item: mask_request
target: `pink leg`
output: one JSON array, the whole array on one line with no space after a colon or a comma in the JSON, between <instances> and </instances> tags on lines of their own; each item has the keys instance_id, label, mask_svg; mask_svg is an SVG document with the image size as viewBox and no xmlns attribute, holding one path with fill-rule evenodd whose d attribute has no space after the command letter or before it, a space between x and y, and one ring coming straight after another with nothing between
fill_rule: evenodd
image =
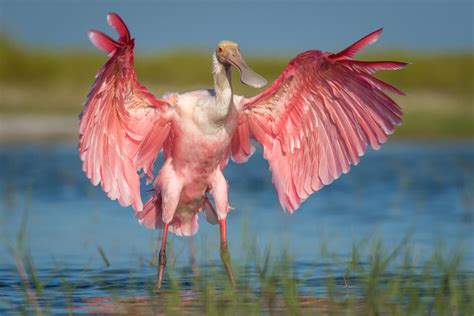
<instances>
[{"instance_id":1,"label":"pink leg","mask_svg":"<svg viewBox=\"0 0 474 316\"><path fill-rule=\"evenodd\" d=\"M158 288L161 288L163 276L163 274L166 264L167 259L166 256L166 245L168 229L169 224L164 224L162 238L161 248L159 254L158 278Z\"/></svg>"},{"instance_id":2,"label":"pink leg","mask_svg":"<svg viewBox=\"0 0 474 316\"><path fill-rule=\"evenodd\" d=\"M220 229L220 256L226 270L229 280L231 284L234 289L236 286L235 279L231 265L230 256L227 245L226 230L226 218L223 219L219 221Z\"/></svg>"},{"instance_id":3,"label":"pink leg","mask_svg":"<svg viewBox=\"0 0 474 316\"><path fill-rule=\"evenodd\" d=\"M217 169L214 173L214 177L211 186L211 194L213 197L216 207L216 214L219 221L220 229L220 256L225 268L230 282L233 287L236 287L233 271L231 266L230 255L227 245L226 228L226 222L227 212L229 207L228 202L228 191L227 182L224 177L220 169Z\"/></svg>"},{"instance_id":4,"label":"pink leg","mask_svg":"<svg viewBox=\"0 0 474 316\"><path fill-rule=\"evenodd\" d=\"M172 165L171 159L168 159L163 166L155 182L154 186L158 188L161 193L162 201L162 220L164 224L163 231L161 249L159 255L158 280L158 288L161 288L164 270L166 265L166 243L169 224L172 220L177 209L183 185L179 178L176 174Z\"/></svg>"}]
</instances>

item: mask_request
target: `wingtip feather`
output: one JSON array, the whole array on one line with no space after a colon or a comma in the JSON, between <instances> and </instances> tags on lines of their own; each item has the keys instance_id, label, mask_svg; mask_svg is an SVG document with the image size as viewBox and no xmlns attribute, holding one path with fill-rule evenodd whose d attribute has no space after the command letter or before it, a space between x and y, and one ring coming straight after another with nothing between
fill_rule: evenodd
<instances>
[{"instance_id":1,"label":"wingtip feather","mask_svg":"<svg viewBox=\"0 0 474 316\"><path fill-rule=\"evenodd\" d=\"M122 18L116 13L114 12L110 12L107 16L107 21L110 26L116 30L120 37L120 39L126 41L124 42L129 42L131 39L129 30Z\"/></svg>"},{"instance_id":2,"label":"wingtip feather","mask_svg":"<svg viewBox=\"0 0 474 316\"><path fill-rule=\"evenodd\" d=\"M373 32L368 35L370 36L371 34L375 34L377 35L377 39L379 38L382 33L383 33L384 29L385 28L381 27L379 28Z\"/></svg>"},{"instance_id":3,"label":"wingtip feather","mask_svg":"<svg viewBox=\"0 0 474 316\"><path fill-rule=\"evenodd\" d=\"M384 28L380 28L376 30L363 37L348 47L341 51L337 53L330 56L331 59L335 60L344 59L348 59L352 58L355 54L364 48L376 42L382 33Z\"/></svg>"},{"instance_id":4,"label":"wingtip feather","mask_svg":"<svg viewBox=\"0 0 474 316\"><path fill-rule=\"evenodd\" d=\"M109 54L114 53L115 49L120 45L110 37L104 33L100 31L93 29L92 29L88 31L88 36L93 45L99 49Z\"/></svg>"}]
</instances>

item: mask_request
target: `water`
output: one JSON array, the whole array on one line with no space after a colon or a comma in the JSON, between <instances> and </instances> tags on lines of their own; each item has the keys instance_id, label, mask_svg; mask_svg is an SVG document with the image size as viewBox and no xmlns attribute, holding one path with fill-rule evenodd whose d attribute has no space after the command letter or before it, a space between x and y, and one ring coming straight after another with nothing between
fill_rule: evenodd
<instances>
[{"instance_id":1,"label":"water","mask_svg":"<svg viewBox=\"0 0 474 316\"><path fill-rule=\"evenodd\" d=\"M472 193L474 185L474 148L471 143L434 143L430 144L390 142L379 151L369 151L358 166L326 188L310 197L294 215L284 214L278 203L266 162L258 152L244 165L230 164L225 172L230 184L230 203L235 209L228 216L230 248L234 262L244 265L248 257L249 244L256 243L261 252L270 244L274 256L287 249L295 260L295 273L303 275L310 269L313 273L301 290L302 294L322 277L328 264L320 255L323 245L342 261L347 261L354 242L364 243L365 238L380 237L388 249L394 248L406 237L419 262L425 261L442 242L446 250L464 248L465 268L474 267L474 213ZM72 301L79 308L98 303L93 300L105 296L113 290L130 297L140 297L146 294L146 281L155 278L156 269L148 264L156 252L157 232L148 230L137 223L130 208L122 208L114 201L109 201L100 189L91 186L82 172L75 144L4 145L0 149L0 311L15 310L25 298L21 294L21 282L9 247L15 244L22 220L26 220L26 242L39 276L45 283L44 291L52 297L53 311L63 311L66 305L64 279L75 284ZM171 246L168 260L184 271L180 280L185 288L192 283L190 248L195 248L197 264L201 270L220 268L218 257L218 227L210 225L201 217L198 235L193 239L170 236ZM98 248L103 250L110 264L107 268ZM242 274L251 278L255 271L250 270ZM324 295L322 287L315 290ZM144 188L143 196L149 195Z\"/></svg>"}]
</instances>

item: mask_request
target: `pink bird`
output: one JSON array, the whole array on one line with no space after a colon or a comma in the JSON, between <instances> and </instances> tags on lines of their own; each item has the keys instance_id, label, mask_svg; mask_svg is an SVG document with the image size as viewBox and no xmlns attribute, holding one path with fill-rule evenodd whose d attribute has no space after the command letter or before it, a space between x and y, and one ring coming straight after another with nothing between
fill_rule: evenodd
<instances>
[{"instance_id":1,"label":"pink bird","mask_svg":"<svg viewBox=\"0 0 474 316\"><path fill-rule=\"evenodd\" d=\"M208 222L220 225L220 254L231 284L235 285L226 238L226 217L229 210L227 182L222 173L230 158L237 163L245 163L255 151L251 139L262 145L264 158L268 161L280 204L288 212L293 213L308 196L324 187L357 164L369 144L377 150L401 122L402 110L384 91L403 94L400 90L372 76L378 70L401 70L407 63L388 61L357 61L352 58L358 51L375 42L382 33L382 28L369 34L347 48L337 53L312 50L301 53L291 60L280 76L265 91L250 99L234 94L231 77L233 67L239 70L241 83L257 88L266 85L266 80L249 68L241 56L239 45L230 41L221 41L212 56L212 70L214 89L199 90L180 94L174 93L157 98L138 82L133 61L134 41L122 19L113 12L107 16L109 24L120 34L117 41L99 31L91 30L88 35L94 45L108 54L110 58L100 70L89 94L80 118L80 131L79 149L84 171L94 186L100 184L109 197L124 206L132 205L139 222L149 228L163 228L158 273L158 287L161 287L166 261L166 241L168 231L181 236L194 235L198 229L198 215L201 211ZM140 193L140 173L141 169L149 184L153 181L153 196L143 205ZM153 173L155 160L162 149L164 162L156 177Z\"/></svg>"}]
</instances>

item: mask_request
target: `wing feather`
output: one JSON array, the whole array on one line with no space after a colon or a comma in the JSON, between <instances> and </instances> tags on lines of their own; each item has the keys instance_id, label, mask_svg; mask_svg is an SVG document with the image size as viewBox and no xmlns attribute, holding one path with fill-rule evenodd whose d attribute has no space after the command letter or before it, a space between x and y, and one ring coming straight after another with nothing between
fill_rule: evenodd
<instances>
[{"instance_id":1,"label":"wing feather","mask_svg":"<svg viewBox=\"0 0 474 316\"><path fill-rule=\"evenodd\" d=\"M79 145L80 157L83 162L83 169L93 185L101 184L102 188L112 200L117 199L122 206L132 205L136 211L141 211L143 206L140 194L140 184L137 170L143 168L148 177L152 177L153 163L169 133L171 121L170 114L170 108L164 100L155 98L146 88L139 84L134 68L133 57L134 42L125 24L118 15L112 13L108 15L108 23L116 29L120 37L117 42L103 33L93 30L88 33L93 44L100 49L105 51L111 56L99 72L88 96L83 111L80 116L79 138Z\"/></svg>"},{"instance_id":2,"label":"wing feather","mask_svg":"<svg viewBox=\"0 0 474 316\"><path fill-rule=\"evenodd\" d=\"M282 207L291 213L312 193L331 183L342 174L349 172L351 165L357 165L368 144L377 150L387 138L401 122L402 110L383 90L387 90L399 94L404 94L400 90L372 76L376 71L402 69L407 63L387 61L377 62L355 61L351 58L361 49L377 40L383 30L379 29L363 38L341 52L334 54L321 52L316 50L304 52L293 59L282 73L266 91L250 99L242 99L242 109L237 128L231 142L231 158L238 163L246 161L253 152L248 146L250 136L262 145L264 158L269 161L273 181Z\"/></svg>"}]
</instances>

